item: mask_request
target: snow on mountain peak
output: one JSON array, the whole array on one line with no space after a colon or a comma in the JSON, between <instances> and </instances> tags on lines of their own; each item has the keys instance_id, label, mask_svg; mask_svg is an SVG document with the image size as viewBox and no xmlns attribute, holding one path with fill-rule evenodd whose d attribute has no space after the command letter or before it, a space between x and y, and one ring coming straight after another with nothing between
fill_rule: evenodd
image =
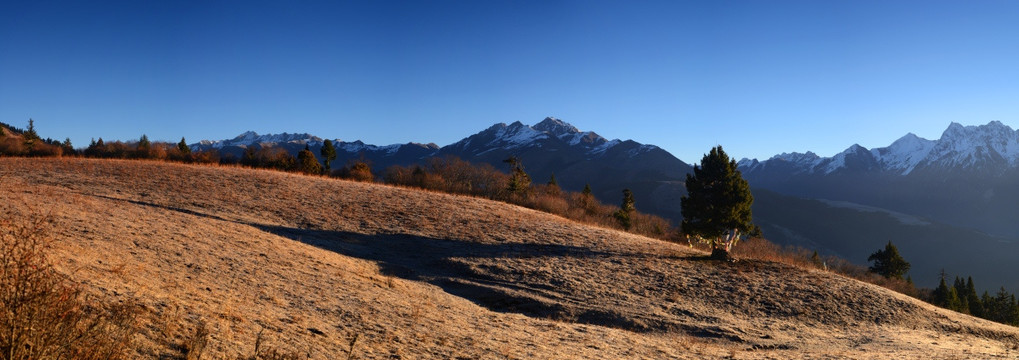
<instances>
[{"instance_id":1,"label":"snow on mountain peak","mask_svg":"<svg viewBox=\"0 0 1019 360\"><path fill-rule=\"evenodd\" d=\"M539 131L518 121L507 126L503 123L497 124L488 130L494 130L494 140L489 144L494 145L501 144L505 147L510 149L524 146L541 139L548 138L548 136L545 132Z\"/></svg>"},{"instance_id":2,"label":"snow on mountain peak","mask_svg":"<svg viewBox=\"0 0 1019 360\"><path fill-rule=\"evenodd\" d=\"M306 133L289 133L260 135L252 131L247 131L231 139L227 140L209 141L204 141L199 144L211 145L211 147L219 149L228 146L240 146L244 147L257 144L272 143L290 143L307 144L313 146L322 144L323 139Z\"/></svg>"},{"instance_id":3,"label":"snow on mountain peak","mask_svg":"<svg viewBox=\"0 0 1019 360\"><path fill-rule=\"evenodd\" d=\"M533 126L533 129L540 131L546 132L556 137L560 137L561 138L567 135L572 135L580 132L577 128L570 124L553 117L546 117L544 120Z\"/></svg>"},{"instance_id":4,"label":"snow on mountain peak","mask_svg":"<svg viewBox=\"0 0 1019 360\"><path fill-rule=\"evenodd\" d=\"M909 132L886 147L868 150L857 144L830 158L821 158L811 153L783 153L754 165L752 161L741 162L750 170L762 169L772 162L784 162L793 164L797 168L812 173L816 172L829 174L839 169L846 168L848 159L852 159L850 167L862 169L875 169L907 175L919 168L978 168L983 167L996 168L1015 167L1019 166L1019 132L999 121L991 121L984 125L966 126L953 121L936 141L925 139Z\"/></svg>"},{"instance_id":5,"label":"snow on mountain peak","mask_svg":"<svg viewBox=\"0 0 1019 360\"><path fill-rule=\"evenodd\" d=\"M843 168L847 167L847 159L852 156L857 155L861 155L869 152L867 149L858 144L853 144L844 151L832 157L830 161L825 168L825 173L829 174Z\"/></svg>"},{"instance_id":6,"label":"snow on mountain peak","mask_svg":"<svg viewBox=\"0 0 1019 360\"><path fill-rule=\"evenodd\" d=\"M965 126L953 122L938 141L932 152L931 161L944 166L962 166L967 167L986 162L1003 162L1008 165L1014 166L1019 164L1019 133L1008 126L998 121L992 121L985 125L973 126Z\"/></svg>"},{"instance_id":7,"label":"snow on mountain peak","mask_svg":"<svg viewBox=\"0 0 1019 360\"><path fill-rule=\"evenodd\" d=\"M897 140L887 147L873 149L872 153L884 167L900 171L902 175L906 175L913 171L920 162L927 158L937 142L921 138L912 133L907 133L906 135Z\"/></svg>"}]
</instances>

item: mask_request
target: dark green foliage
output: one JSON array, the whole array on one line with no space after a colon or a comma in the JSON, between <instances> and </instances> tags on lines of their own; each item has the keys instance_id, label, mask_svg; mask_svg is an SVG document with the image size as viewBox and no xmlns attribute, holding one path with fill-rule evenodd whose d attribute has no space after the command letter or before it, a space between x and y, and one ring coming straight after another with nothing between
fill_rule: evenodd
<instances>
[{"instance_id":1,"label":"dark green foliage","mask_svg":"<svg viewBox=\"0 0 1019 360\"><path fill-rule=\"evenodd\" d=\"M182 155L186 156L191 154L191 150L189 146L187 144L184 137L182 137L180 141L177 145L177 148Z\"/></svg>"},{"instance_id":2,"label":"dark green foliage","mask_svg":"<svg viewBox=\"0 0 1019 360\"><path fill-rule=\"evenodd\" d=\"M623 197L620 208L613 215L621 227L625 230L629 230L632 226L632 213L636 210L635 203L632 192L628 189L623 189Z\"/></svg>"},{"instance_id":3,"label":"dark green foliage","mask_svg":"<svg viewBox=\"0 0 1019 360\"><path fill-rule=\"evenodd\" d=\"M984 308L984 318L990 320L1006 324L1015 325L1019 324L1019 307L1016 302L1014 295L1010 293L1003 286L993 297L985 293L982 300Z\"/></svg>"},{"instance_id":4,"label":"dark green foliage","mask_svg":"<svg viewBox=\"0 0 1019 360\"><path fill-rule=\"evenodd\" d=\"M979 296L977 295L972 278L973 277L968 277L965 288L965 292L960 294L964 296L969 307L969 313L974 316L979 317L984 317L983 305Z\"/></svg>"},{"instance_id":5,"label":"dark green foliage","mask_svg":"<svg viewBox=\"0 0 1019 360\"><path fill-rule=\"evenodd\" d=\"M29 120L28 127L22 134L22 135L26 141L31 141L29 140L35 141L42 140L37 133L34 128L34 120L30 118Z\"/></svg>"},{"instance_id":6,"label":"dark green foliage","mask_svg":"<svg viewBox=\"0 0 1019 360\"><path fill-rule=\"evenodd\" d=\"M65 138L64 142L60 145L62 146L64 155L72 155L76 153L76 152L72 145L70 138Z\"/></svg>"},{"instance_id":7,"label":"dark green foliage","mask_svg":"<svg viewBox=\"0 0 1019 360\"><path fill-rule=\"evenodd\" d=\"M28 153L32 153L35 148L36 144L41 140L34 129L34 122L31 118L29 120L28 130L22 134L25 148Z\"/></svg>"},{"instance_id":8,"label":"dark green foliage","mask_svg":"<svg viewBox=\"0 0 1019 360\"><path fill-rule=\"evenodd\" d=\"M591 196L592 194L592 190L589 184L585 184L585 186L581 193L583 195L587 196Z\"/></svg>"},{"instance_id":9,"label":"dark green foliage","mask_svg":"<svg viewBox=\"0 0 1019 360\"><path fill-rule=\"evenodd\" d=\"M946 283L944 276L943 272L938 287L933 291L931 299L931 303L938 306L947 308L949 303L949 288Z\"/></svg>"},{"instance_id":10,"label":"dark green foliage","mask_svg":"<svg viewBox=\"0 0 1019 360\"><path fill-rule=\"evenodd\" d=\"M700 165L694 165L693 174L687 174L686 181L687 195L681 198L681 210L683 217L681 228L683 233L709 243L715 253L717 249L721 255L725 255L738 240L741 235L752 231L756 228L752 223L751 207L753 200L749 185L736 168L736 161L730 159L721 146L717 146L702 158Z\"/></svg>"},{"instance_id":11,"label":"dark green foliage","mask_svg":"<svg viewBox=\"0 0 1019 360\"><path fill-rule=\"evenodd\" d=\"M559 187L559 185L556 178L554 173L552 173L548 182L547 185L551 187Z\"/></svg>"},{"instance_id":12,"label":"dark green foliage","mask_svg":"<svg viewBox=\"0 0 1019 360\"><path fill-rule=\"evenodd\" d=\"M337 153L335 148L331 140L327 139L324 140L322 148L320 150L320 154L323 158L323 163L326 174L330 171L331 166L331 162L336 159Z\"/></svg>"},{"instance_id":13,"label":"dark green foliage","mask_svg":"<svg viewBox=\"0 0 1019 360\"><path fill-rule=\"evenodd\" d=\"M875 263L868 269L871 271L887 278L891 278L902 279L904 275L908 272L911 266L909 262L902 258L895 246L889 241L884 250L879 250L868 257L868 261L872 261Z\"/></svg>"},{"instance_id":14,"label":"dark green foliage","mask_svg":"<svg viewBox=\"0 0 1019 360\"><path fill-rule=\"evenodd\" d=\"M142 159L146 159L151 157L151 143L146 135L143 134L140 138L137 144L136 148L134 152L134 157Z\"/></svg>"},{"instance_id":15,"label":"dark green foliage","mask_svg":"<svg viewBox=\"0 0 1019 360\"><path fill-rule=\"evenodd\" d=\"M526 192L529 189L531 181L530 176L525 172L521 161L513 155L509 158L503 161L511 166L511 171L507 187L507 190L512 193Z\"/></svg>"},{"instance_id":16,"label":"dark green foliage","mask_svg":"<svg viewBox=\"0 0 1019 360\"><path fill-rule=\"evenodd\" d=\"M823 261L820 257L817 251L815 250L811 256L810 261L811 259L811 263L815 265L816 267L821 268L823 265Z\"/></svg>"}]
</instances>

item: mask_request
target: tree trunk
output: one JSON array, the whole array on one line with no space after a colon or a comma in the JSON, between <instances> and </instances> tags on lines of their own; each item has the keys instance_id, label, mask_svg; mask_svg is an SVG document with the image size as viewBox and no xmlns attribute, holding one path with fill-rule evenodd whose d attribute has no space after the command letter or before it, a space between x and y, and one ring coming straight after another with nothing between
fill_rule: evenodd
<instances>
[{"instance_id":1,"label":"tree trunk","mask_svg":"<svg viewBox=\"0 0 1019 360\"><path fill-rule=\"evenodd\" d=\"M727 250L723 248L713 248L712 252L710 256L710 259L714 260L731 261L732 259L729 254Z\"/></svg>"}]
</instances>

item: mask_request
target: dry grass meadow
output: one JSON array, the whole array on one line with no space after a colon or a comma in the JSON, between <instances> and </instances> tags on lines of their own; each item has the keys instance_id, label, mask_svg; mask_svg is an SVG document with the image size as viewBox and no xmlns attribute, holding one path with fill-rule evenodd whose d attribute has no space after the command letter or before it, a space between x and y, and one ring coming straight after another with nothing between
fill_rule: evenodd
<instances>
[{"instance_id":1,"label":"dry grass meadow","mask_svg":"<svg viewBox=\"0 0 1019 360\"><path fill-rule=\"evenodd\" d=\"M53 262L88 293L111 303L136 303L138 329L133 342L134 358L183 358L199 337L207 340L202 359L252 357L256 347L310 359L623 359L721 358L758 359L1016 358L1019 354L1019 330L941 309L883 288L822 271L757 260L722 263L702 260L704 253L680 245L581 224L536 211L487 200L380 185L233 167L197 166L142 161L0 158L0 205L18 216L50 218Z\"/></svg>"}]
</instances>

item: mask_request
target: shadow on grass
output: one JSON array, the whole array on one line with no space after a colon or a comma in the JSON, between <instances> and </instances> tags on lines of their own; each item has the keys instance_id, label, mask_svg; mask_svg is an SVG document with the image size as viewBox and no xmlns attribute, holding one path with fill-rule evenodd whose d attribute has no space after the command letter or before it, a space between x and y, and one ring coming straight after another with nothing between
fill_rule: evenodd
<instances>
[{"instance_id":1,"label":"shadow on grass","mask_svg":"<svg viewBox=\"0 0 1019 360\"><path fill-rule=\"evenodd\" d=\"M505 259L536 258L541 257L598 259L596 258L643 257L647 255L598 251L589 248L557 244L504 243L483 243L465 240L433 238L406 234L385 234L369 235L351 232L269 225L228 219L194 210L135 200L93 195L101 198L172 211L208 219L251 226L267 233L301 242L343 255L376 262L382 274L409 280L425 282L438 286L448 293L468 300L494 311L518 313L532 317L606 326L644 332L676 329L676 324L633 319L606 309L591 309L563 303L563 295L552 283L508 281L498 277L499 273L489 273L465 260L472 258Z\"/></svg>"}]
</instances>

